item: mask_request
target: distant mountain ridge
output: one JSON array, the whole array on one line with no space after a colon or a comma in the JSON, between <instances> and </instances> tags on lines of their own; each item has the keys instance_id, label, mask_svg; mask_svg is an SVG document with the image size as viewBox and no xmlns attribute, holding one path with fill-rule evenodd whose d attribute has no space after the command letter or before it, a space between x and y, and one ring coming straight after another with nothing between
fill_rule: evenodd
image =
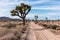
<instances>
[{"instance_id":1,"label":"distant mountain ridge","mask_svg":"<svg viewBox=\"0 0 60 40\"><path fill-rule=\"evenodd\" d=\"M19 19L15 19L7 17L0 17L0 20L21 20Z\"/></svg>"}]
</instances>

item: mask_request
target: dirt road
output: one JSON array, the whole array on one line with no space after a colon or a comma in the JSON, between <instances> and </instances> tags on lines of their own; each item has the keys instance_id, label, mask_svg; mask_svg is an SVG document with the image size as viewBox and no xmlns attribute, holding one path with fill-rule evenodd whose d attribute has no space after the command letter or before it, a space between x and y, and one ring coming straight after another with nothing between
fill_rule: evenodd
<instances>
[{"instance_id":1,"label":"dirt road","mask_svg":"<svg viewBox=\"0 0 60 40\"><path fill-rule=\"evenodd\" d=\"M29 31L28 32L27 39L30 40L60 40L60 38L56 37L57 36L50 31L51 30L45 29L42 27L35 24L33 23L35 22L30 22Z\"/></svg>"}]
</instances>

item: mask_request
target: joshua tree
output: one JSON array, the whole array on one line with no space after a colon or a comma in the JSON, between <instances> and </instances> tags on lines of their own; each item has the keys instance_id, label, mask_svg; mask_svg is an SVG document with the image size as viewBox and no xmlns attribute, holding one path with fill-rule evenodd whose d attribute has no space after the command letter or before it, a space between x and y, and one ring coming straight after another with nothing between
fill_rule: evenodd
<instances>
[{"instance_id":1,"label":"joshua tree","mask_svg":"<svg viewBox=\"0 0 60 40\"><path fill-rule=\"evenodd\" d=\"M45 20L48 22L48 18L46 16Z\"/></svg>"},{"instance_id":2,"label":"joshua tree","mask_svg":"<svg viewBox=\"0 0 60 40\"><path fill-rule=\"evenodd\" d=\"M30 12L31 8L32 7L26 4L22 3L21 2L21 6L16 6L16 8L11 11L11 15L13 16L17 16L23 19L23 25L25 25L25 21L26 15Z\"/></svg>"},{"instance_id":3,"label":"joshua tree","mask_svg":"<svg viewBox=\"0 0 60 40\"><path fill-rule=\"evenodd\" d=\"M46 17L45 19L47 20L49 18Z\"/></svg>"},{"instance_id":4,"label":"joshua tree","mask_svg":"<svg viewBox=\"0 0 60 40\"><path fill-rule=\"evenodd\" d=\"M58 20L59 22L59 19Z\"/></svg>"},{"instance_id":5,"label":"joshua tree","mask_svg":"<svg viewBox=\"0 0 60 40\"><path fill-rule=\"evenodd\" d=\"M35 21L37 24L38 15L33 16L35 17Z\"/></svg>"},{"instance_id":6,"label":"joshua tree","mask_svg":"<svg viewBox=\"0 0 60 40\"><path fill-rule=\"evenodd\" d=\"M47 28L49 27L49 22L48 17L45 18L46 20L47 25L48 23Z\"/></svg>"}]
</instances>

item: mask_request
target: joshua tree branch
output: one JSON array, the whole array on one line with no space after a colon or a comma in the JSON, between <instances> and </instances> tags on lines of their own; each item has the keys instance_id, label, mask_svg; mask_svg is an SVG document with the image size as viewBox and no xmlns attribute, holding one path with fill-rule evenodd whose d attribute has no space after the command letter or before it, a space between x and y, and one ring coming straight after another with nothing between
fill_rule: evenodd
<instances>
[{"instance_id":1,"label":"joshua tree branch","mask_svg":"<svg viewBox=\"0 0 60 40\"><path fill-rule=\"evenodd\" d=\"M21 10L19 11L22 17L22 12L24 11Z\"/></svg>"},{"instance_id":2,"label":"joshua tree branch","mask_svg":"<svg viewBox=\"0 0 60 40\"><path fill-rule=\"evenodd\" d=\"M30 11L29 9L25 15L27 15Z\"/></svg>"},{"instance_id":3,"label":"joshua tree branch","mask_svg":"<svg viewBox=\"0 0 60 40\"><path fill-rule=\"evenodd\" d=\"M22 18L22 15L21 17L17 11L17 14L16 14L18 17Z\"/></svg>"}]
</instances>

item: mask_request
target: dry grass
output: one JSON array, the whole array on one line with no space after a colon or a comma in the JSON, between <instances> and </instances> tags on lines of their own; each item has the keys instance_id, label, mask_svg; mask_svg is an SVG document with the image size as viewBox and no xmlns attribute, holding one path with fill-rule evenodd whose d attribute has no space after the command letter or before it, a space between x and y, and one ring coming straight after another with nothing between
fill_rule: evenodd
<instances>
[{"instance_id":1,"label":"dry grass","mask_svg":"<svg viewBox=\"0 0 60 40\"><path fill-rule=\"evenodd\" d=\"M0 40L20 40L21 35L23 35L23 33L21 32L23 32L25 27L23 27L22 22L2 22L4 23L0 22L1 26L0 24Z\"/></svg>"},{"instance_id":2,"label":"dry grass","mask_svg":"<svg viewBox=\"0 0 60 40\"><path fill-rule=\"evenodd\" d=\"M4 36L7 32L8 31L7 28L3 27L5 28L1 27L0 28L0 37Z\"/></svg>"}]
</instances>

